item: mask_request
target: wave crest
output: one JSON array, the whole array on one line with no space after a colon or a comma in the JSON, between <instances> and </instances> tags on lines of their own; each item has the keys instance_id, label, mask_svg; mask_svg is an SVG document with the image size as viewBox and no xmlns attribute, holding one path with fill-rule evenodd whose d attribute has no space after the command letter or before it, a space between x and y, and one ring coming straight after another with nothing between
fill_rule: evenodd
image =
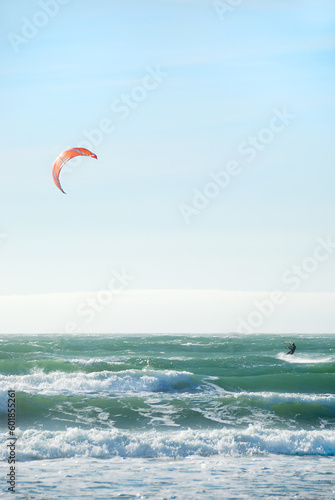
<instances>
[{"instance_id":1,"label":"wave crest","mask_svg":"<svg viewBox=\"0 0 335 500\"><path fill-rule=\"evenodd\" d=\"M197 386L192 380L192 373L184 371L180 372L172 370L168 371L158 371L143 369L145 370L127 370L116 372L106 371L87 373L80 372L70 373L54 371L56 372L46 373L42 370L37 370L29 374L23 375L18 375L0 376L0 386L13 387L18 391L34 394L52 395L57 394L109 394L107 395L124 393L134 394L193 390Z\"/></svg>"},{"instance_id":2,"label":"wave crest","mask_svg":"<svg viewBox=\"0 0 335 500\"><path fill-rule=\"evenodd\" d=\"M209 431L184 430L172 433L149 431L138 433L123 431L115 429L108 430L69 428L65 431L40 431L33 429L23 431L17 430L20 446L18 452L18 458L22 460L66 458L83 456L95 458L106 459L118 456L128 458L178 458L192 456L213 456L218 455L229 456L278 454L289 455L312 455L335 456L335 431L328 430L308 431L304 430L292 431L266 429L256 425L250 425L247 429L242 430L232 429L225 429Z\"/></svg>"}]
</instances>

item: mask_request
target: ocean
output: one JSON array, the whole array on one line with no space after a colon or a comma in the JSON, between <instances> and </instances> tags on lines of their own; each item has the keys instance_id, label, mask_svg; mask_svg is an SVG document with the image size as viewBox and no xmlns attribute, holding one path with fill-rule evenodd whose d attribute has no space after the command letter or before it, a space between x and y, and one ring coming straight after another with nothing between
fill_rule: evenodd
<instances>
[{"instance_id":1,"label":"ocean","mask_svg":"<svg viewBox=\"0 0 335 500\"><path fill-rule=\"evenodd\" d=\"M1 460L0 498L25 499L219 499L335 499L335 335L190 335L2 335L0 339L0 362ZM287 345L294 340L297 349L293 356L286 355Z\"/></svg>"}]
</instances>

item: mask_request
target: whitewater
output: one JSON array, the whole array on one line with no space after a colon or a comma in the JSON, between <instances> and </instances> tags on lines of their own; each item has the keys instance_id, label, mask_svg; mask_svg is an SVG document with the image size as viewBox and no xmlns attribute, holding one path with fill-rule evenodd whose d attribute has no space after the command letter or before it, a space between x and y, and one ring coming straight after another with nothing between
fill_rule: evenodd
<instances>
[{"instance_id":1,"label":"whitewater","mask_svg":"<svg viewBox=\"0 0 335 500\"><path fill-rule=\"evenodd\" d=\"M0 498L14 498L7 490L6 475L9 471L7 442L8 391L16 391L16 499L70 498L105 499L123 498L164 499L265 499L269 498L306 499L335 499L334 459L335 451L335 335L297 335L293 337L276 335L174 335L14 335L3 335L0 339L0 363L1 465ZM287 345L293 340L298 347L293 356L287 355Z\"/></svg>"}]
</instances>

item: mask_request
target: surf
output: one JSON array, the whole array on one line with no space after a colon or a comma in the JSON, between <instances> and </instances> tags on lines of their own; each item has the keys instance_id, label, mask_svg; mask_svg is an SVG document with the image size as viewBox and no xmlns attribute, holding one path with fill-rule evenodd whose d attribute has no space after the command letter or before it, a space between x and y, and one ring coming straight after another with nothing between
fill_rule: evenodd
<instances>
[{"instance_id":1,"label":"surf","mask_svg":"<svg viewBox=\"0 0 335 500\"><path fill-rule=\"evenodd\" d=\"M46 395L61 394L68 395L73 394L102 394L106 395L121 394L132 394L139 395L143 393L147 393L170 392L174 391L178 392L187 390L194 391L197 386L197 382L192 379L192 373L186 371L180 372L174 370L164 371L146 370L132 370L110 371L106 370L88 373L79 371L70 373L57 371L45 373L42 369L36 369L27 374L21 375L0 375L0 386L15 387L17 391L33 394L42 394Z\"/></svg>"},{"instance_id":2,"label":"surf","mask_svg":"<svg viewBox=\"0 0 335 500\"><path fill-rule=\"evenodd\" d=\"M250 456L261 456L273 454L282 455L317 456L335 456L335 431L331 430L293 431L288 430L268 429L260 425L251 424L245 429L225 429L209 431L191 429L172 432L145 431L141 432L124 431L116 429L102 430L93 428L88 430L75 427L60 431L45 431L31 429L17 432L20 445L17 458L21 461L37 459L54 459L78 457L87 457L105 459L109 459L117 456L125 458L173 458L223 456L227 457ZM6 458L2 449L2 459Z\"/></svg>"},{"instance_id":3,"label":"surf","mask_svg":"<svg viewBox=\"0 0 335 500\"><path fill-rule=\"evenodd\" d=\"M294 354L295 355L287 355L283 353L279 353L276 357L278 359L289 363L298 364L307 364L330 363L334 363L335 361L335 357L333 356L322 357L316 356L306 355L302 354L298 355Z\"/></svg>"}]
</instances>

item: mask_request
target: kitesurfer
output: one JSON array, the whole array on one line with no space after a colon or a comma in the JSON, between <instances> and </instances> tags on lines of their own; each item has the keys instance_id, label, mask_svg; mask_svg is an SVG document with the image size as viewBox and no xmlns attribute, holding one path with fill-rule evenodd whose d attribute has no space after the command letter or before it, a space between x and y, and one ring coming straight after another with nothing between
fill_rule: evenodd
<instances>
[{"instance_id":1,"label":"kitesurfer","mask_svg":"<svg viewBox=\"0 0 335 500\"><path fill-rule=\"evenodd\" d=\"M296 349L296 345L293 343L292 343L288 345L289 352L287 352L287 355L293 355Z\"/></svg>"}]
</instances>

